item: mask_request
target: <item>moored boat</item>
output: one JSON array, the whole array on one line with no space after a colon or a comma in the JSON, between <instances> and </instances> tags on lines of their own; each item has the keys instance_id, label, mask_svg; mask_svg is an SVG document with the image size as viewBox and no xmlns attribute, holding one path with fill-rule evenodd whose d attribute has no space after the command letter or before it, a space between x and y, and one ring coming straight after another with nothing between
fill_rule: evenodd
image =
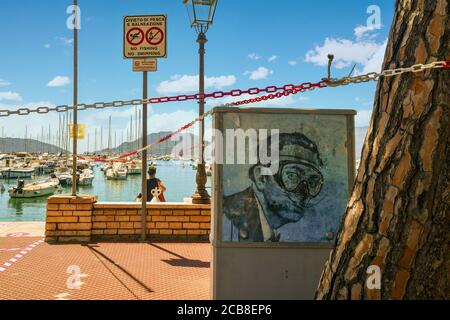
<instances>
[{"instance_id":1,"label":"moored boat","mask_svg":"<svg viewBox=\"0 0 450 320\"><path fill-rule=\"evenodd\" d=\"M59 180L55 178L46 179L48 180L33 183L25 184L24 180L19 180L17 187L11 187L8 191L11 198L32 198L36 197L49 196L53 194L60 189Z\"/></svg>"}]
</instances>

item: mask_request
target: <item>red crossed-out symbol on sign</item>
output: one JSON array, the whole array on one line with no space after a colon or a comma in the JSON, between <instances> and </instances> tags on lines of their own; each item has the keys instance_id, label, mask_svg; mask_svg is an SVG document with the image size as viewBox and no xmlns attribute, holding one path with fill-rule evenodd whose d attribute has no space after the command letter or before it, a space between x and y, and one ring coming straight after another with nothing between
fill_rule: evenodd
<instances>
[{"instance_id":1,"label":"red crossed-out symbol on sign","mask_svg":"<svg viewBox=\"0 0 450 320\"><path fill-rule=\"evenodd\" d=\"M144 40L144 32L139 28L133 28L129 30L126 36L126 38L127 42L131 45L136 46L141 45Z\"/></svg>"},{"instance_id":2,"label":"red crossed-out symbol on sign","mask_svg":"<svg viewBox=\"0 0 450 320\"><path fill-rule=\"evenodd\" d=\"M164 39L164 35L163 30L157 27L153 27L148 30L146 34L146 39L150 45L157 45L161 44Z\"/></svg>"}]
</instances>

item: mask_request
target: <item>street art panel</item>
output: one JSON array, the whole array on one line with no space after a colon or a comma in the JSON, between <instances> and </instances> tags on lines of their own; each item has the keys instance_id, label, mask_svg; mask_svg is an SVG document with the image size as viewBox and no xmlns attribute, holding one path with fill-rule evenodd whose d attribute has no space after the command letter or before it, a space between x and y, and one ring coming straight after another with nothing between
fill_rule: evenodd
<instances>
[{"instance_id":1,"label":"street art panel","mask_svg":"<svg viewBox=\"0 0 450 320\"><path fill-rule=\"evenodd\" d=\"M354 171L349 169L349 155L353 148L353 141L348 141L349 131L354 129L348 127L348 114L318 113L303 114L284 112L280 109L280 113L237 112L223 113L222 123L224 160L220 180L222 184L221 207L221 237L223 242L264 243L334 243L342 217L345 211L349 195L349 174ZM230 134L237 131L246 132L246 139L240 142ZM244 149L247 156L245 163L236 161L237 157ZM230 154L233 150L235 162L231 163ZM278 156L273 149L273 145L278 145ZM258 137L256 141L250 142L255 133ZM270 154L277 155L278 159L270 159ZM251 163L252 154L258 158ZM268 159L264 159L264 155L269 155Z\"/></svg>"}]
</instances>

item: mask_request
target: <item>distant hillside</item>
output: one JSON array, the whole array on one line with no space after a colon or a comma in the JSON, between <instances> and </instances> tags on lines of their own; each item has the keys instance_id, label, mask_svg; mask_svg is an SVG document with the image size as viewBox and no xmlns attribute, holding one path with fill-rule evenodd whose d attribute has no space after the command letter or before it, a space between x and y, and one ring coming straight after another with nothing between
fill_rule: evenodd
<instances>
[{"instance_id":1,"label":"distant hillside","mask_svg":"<svg viewBox=\"0 0 450 320\"><path fill-rule=\"evenodd\" d=\"M56 146L31 139L9 138L0 138L0 153L28 152L31 153L39 153L43 152L54 153L65 152L64 150Z\"/></svg>"},{"instance_id":2,"label":"distant hillside","mask_svg":"<svg viewBox=\"0 0 450 320\"><path fill-rule=\"evenodd\" d=\"M96 152L96 153L109 154L126 153L131 152L142 147L142 139L138 140L124 143L117 147L110 150L108 149L103 149ZM172 153L175 147L180 145L180 141L178 140L173 141L170 139L157 145L153 148L149 150L149 155L168 155ZM183 147L176 147L180 150L186 149L188 151L198 144L198 137L194 135L189 133L177 135L177 139L183 139ZM172 133L170 132L161 132L148 135L147 140L147 144L151 144Z\"/></svg>"}]
</instances>

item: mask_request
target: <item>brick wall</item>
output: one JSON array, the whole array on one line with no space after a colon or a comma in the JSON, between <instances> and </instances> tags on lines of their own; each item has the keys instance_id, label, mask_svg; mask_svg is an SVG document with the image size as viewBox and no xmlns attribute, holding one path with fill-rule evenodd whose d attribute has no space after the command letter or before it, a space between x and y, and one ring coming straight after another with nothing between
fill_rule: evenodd
<instances>
[{"instance_id":1,"label":"brick wall","mask_svg":"<svg viewBox=\"0 0 450 320\"><path fill-rule=\"evenodd\" d=\"M94 204L97 200L96 196L81 195L76 197L66 195L62 196L61 195L49 197L47 205L46 228L46 242L87 242L91 240L92 218L92 213L94 206Z\"/></svg>"},{"instance_id":2,"label":"brick wall","mask_svg":"<svg viewBox=\"0 0 450 320\"><path fill-rule=\"evenodd\" d=\"M63 195L49 197L47 209L46 232L46 242L78 242L101 241L134 241L140 239L141 231L141 212L139 203L99 203L95 196L82 196L74 197ZM147 241L167 241L208 242L211 226L211 206L179 203L149 203L147 209L146 223L147 231Z\"/></svg>"}]
</instances>

